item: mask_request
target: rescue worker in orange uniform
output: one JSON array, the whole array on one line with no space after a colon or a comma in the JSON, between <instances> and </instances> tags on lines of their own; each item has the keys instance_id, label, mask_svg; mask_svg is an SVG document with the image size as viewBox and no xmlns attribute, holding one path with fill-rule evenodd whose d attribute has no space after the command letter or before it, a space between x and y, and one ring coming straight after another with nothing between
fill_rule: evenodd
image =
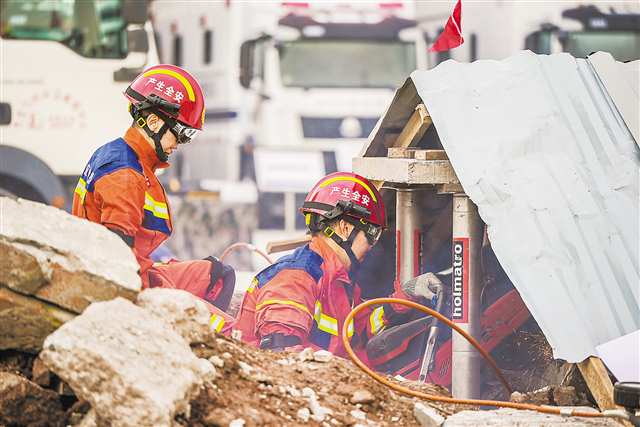
<instances>
[{"instance_id":1,"label":"rescue worker in orange uniform","mask_svg":"<svg viewBox=\"0 0 640 427\"><path fill-rule=\"evenodd\" d=\"M367 252L375 245L386 225L384 205L378 190L366 179L356 174L338 172L322 178L309 193L301 209L312 237L311 242L263 270L255 277L243 300L233 331L243 340L264 349L304 348L325 349L339 356L347 357L340 336L346 316L361 300L361 291L357 284L358 269ZM368 339L382 330L394 317L408 311L404 306L386 304L370 310L363 310L348 329L352 344L364 361L367 357L363 350ZM398 285L392 297L408 299L417 295L409 295Z\"/></svg>"},{"instance_id":2,"label":"rescue worker in orange uniform","mask_svg":"<svg viewBox=\"0 0 640 427\"><path fill-rule=\"evenodd\" d=\"M235 272L212 256L203 260L181 261L172 260L165 264L154 264L150 257L151 253L169 237L172 231L172 218L166 194L155 173L159 169L168 167L169 155L181 145L191 142L202 128L205 114L204 96L198 82L182 68L164 64L148 68L129 85L124 94L130 103L129 110L134 122L123 136L105 144L95 151L84 170L75 189L72 214L102 224L119 236L132 248L139 264L143 288L152 287L178 288L188 291L223 310L228 307L235 285Z\"/></svg>"}]
</instances>

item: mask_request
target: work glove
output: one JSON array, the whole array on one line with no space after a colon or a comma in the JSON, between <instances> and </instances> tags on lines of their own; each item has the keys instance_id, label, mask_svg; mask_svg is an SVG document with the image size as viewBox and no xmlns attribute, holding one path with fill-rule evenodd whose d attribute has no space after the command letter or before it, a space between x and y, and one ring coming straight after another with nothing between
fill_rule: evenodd
<instances>
[{"instance_id":1,"label":"work glove","mask_svg":"<svg viewBox=\"0 0 640 427\"><path fill-rule=\"evenodd\" d=\"M437 296L438 290L443 288L443 284L439 278L434 274L429 272L410 279L402 284L402 289L407 296L413 300L418 301L422 299L429 301L432 304L434 304Z\"/></svg>"}]
</instances>

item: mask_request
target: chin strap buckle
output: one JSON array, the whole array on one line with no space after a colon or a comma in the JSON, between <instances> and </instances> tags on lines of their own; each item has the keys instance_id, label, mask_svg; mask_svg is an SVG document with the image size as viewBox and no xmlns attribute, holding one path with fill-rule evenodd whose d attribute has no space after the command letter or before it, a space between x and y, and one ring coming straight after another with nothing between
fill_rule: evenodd
<instances>
[{"instance_id":1,"label":"chin strap buckle","mask_svg":"<svg viewBox=\"0 0 640 427\"><path fill-rule=\"evenodd\" d=\"M335 229L334 231L331 227L327 226L323 231L323 233L328 237L332 237L335 233Z\"/></svg>"}]
</instances>

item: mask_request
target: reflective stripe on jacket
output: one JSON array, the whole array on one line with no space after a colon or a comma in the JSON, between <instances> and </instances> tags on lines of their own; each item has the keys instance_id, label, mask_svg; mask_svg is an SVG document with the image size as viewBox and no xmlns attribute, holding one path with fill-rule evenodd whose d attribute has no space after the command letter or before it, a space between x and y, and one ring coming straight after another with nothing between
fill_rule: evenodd
<instances>
[{"instance_id":1,"label":"reflective stripe on jacket","mask_svg":"<svg viewBox=\"0 0 640 427\"><path fill-rule=\"evenodd\" d=\"M149 255L170 236L172 229L171 216L165 192L155 174L155 170L169 165L158 160L154 150L135 129L129 129L123 138L119 138L100 147L92 156L82 174L75 189L72 212L75 215L120 231L125 234L134 238L133 249L139 264L144 287L148 286L147 270L154 264Z\"/></svg>"},{"instance_id":2,"label":"reflective stripe on jacket","mask_svg":"<svg viewBox=\"0 0 640 427\"><path fill-rule=\"evenodd\" d=\"M347 271L331 247L319 237L315 236L309 244L296 250L293 254L284 257L258 274L245 295L234 328L241 332L243 341L258 345L261 338L272 333L279 333L298 336L301 340L303 346L325 349L339 356L346 356L340 336L347 314L361 302L359 287L351 284ZM395 313L394 309L385 305L360 312L354 323L348 326L349 336L354 347L362 349L368 338L382 330L388 321L388 316L384 313Z\"/></svg>"}]
</instances>

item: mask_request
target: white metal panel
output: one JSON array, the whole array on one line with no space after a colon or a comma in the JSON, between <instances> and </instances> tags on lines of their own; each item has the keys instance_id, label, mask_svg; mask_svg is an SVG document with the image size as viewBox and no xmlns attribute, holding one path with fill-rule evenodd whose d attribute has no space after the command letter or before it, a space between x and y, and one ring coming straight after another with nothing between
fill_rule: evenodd
<instances>
[{"instance_id":1,"label":"white metal panel","mask_svg":"<svg viewBox=\"0 0 640 427\"><path fill-rule=\"evenodd\" d=\"M526 51L502 61L480 61L470 64L448 61L429 71L416 71L411 75L418 93L430 113L443 145L465 190L479 208L480 215L489 227L489 237L498 258L553 347L555 357L576 362L596 353L595 346L640 329L639 218L639 182L640 150L607 92L586 60L576 59L567 54L537 55ZM636 116L639 103L636 96Z\"/></svg>"}]
</instances>

